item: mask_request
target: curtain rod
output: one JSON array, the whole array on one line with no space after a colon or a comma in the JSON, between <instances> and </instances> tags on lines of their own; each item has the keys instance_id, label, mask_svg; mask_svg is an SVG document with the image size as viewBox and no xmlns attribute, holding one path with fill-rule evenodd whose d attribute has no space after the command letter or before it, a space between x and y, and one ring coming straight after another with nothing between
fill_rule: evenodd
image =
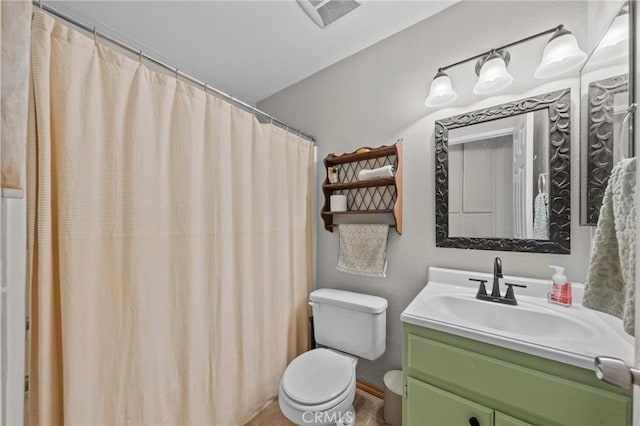
<instances>
[{"instance_id":1,"label":"curtain rod","mask_svg":"<svg viewBox=\"0 0 640 426\"><path fill-rule=\"evenodd\" d=\"M261 115L284 128L287 131L298 135L314 143L316 142L315 136L306 133L298 129L293 127L269 114L214 87L205 82L198 79L181 71L176 67L171 66L162 61L150 56L142 51L131 46L109 35L99 31L94 27L87 25L56 9L44 4L43 0L33 0L32 3L42 10L76 26L89 33L93 34L95 38L99 37L125 50L135 54L141 59L145 59L175 74L176 78L181 77L198 86L202 86L205 92L208 90L216 94L239 107L254 114Z\"/></svg>"}]
</instances>

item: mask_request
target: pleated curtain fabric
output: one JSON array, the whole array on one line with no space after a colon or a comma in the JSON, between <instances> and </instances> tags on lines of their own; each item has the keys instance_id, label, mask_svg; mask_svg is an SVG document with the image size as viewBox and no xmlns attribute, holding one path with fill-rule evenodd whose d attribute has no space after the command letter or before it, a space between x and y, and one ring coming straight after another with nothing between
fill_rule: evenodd
<instances>
[{"instance_id":1,"label":"pleated curtain fabric","mask_svg":"<svg viewBox=\"0 0 640 426\"><path fill-rule=\"evenodd\" d=\"M306 301L312 278L312 198L313 144L274 126L259 123L253 115L172 76L159 74L36 11L33 22L28 157L28 227L31 330L29 336L30 388L26 405L31 425L241 425L277 395L280 377L289 361L308 348L308 310Z\"/></svg>"}]
</instances>

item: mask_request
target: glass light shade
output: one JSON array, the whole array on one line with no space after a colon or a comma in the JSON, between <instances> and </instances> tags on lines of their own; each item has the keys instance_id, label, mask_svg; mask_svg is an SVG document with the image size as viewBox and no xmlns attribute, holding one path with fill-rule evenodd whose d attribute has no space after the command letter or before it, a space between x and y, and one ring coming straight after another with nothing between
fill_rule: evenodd
<instances>
[{"instance_id":1,"label":"glass light shade","mask_svg":"<svg viewBox=\"0 0 640 426\"><path fill-rule=\"evenodd\" d=\"M589 61L589 64L600 64L616 60L629 55L629 15L625 13L617 16L614 20L609 28L606 32L596 48Z\"/></svg>"},{"instance_id":2,"label":"glass light shade","mask_svg":"<svg viewBox=\"0 0 640 426\"><path fill-rule=\"evenodd\" d=\"M478 80L473 89L473 93L480 95L484 95L494 93L508 87L513 82L513 78L506 69L506 65L502 57L496 55L496 56L488 60L483 64L479 74Z\"/></svg>"},{"instance_id":3,"label":"glass light shade","mask_svg":"<svg viewBox=\"0 0 640 426\"><path fill-rule=\"evenodd\" d=\"M429 94L425 102L425 106L430 107L434 107L443 106L452 102L457 99L457 94L453 89L451 81L448 75L440 70L435 76L431 84Z\"/></svg>"},{"instance_id":4,"label":"glass light shade","mask_svg":"<svg viewBox=\"0 0 640 426\"><path fill-rule=\"evenodd\" d=\"M544 79L554 77L576 69L586 60L587 55L578 45L577 40L573 34L566 30L559 30L557 34L553 36L545 47L542 59L534 74L535 78L540 79Z\"/></svg>"}]
</instances>

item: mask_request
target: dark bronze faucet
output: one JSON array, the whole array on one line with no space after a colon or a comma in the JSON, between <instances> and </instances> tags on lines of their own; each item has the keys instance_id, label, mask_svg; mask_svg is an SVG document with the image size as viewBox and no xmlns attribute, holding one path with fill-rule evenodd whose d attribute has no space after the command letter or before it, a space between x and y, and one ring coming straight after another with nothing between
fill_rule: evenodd
<instances>
[{"instance_id":1,"label":"dark bronze faucet","mask_svg":"<svg viewBox=\"0 0 640 426\"><path fill-rule=\"evenodd\" d=\"M499 279L503 278L502 269L502 260L497 256L494 260L494 265L493 284L492 288L491 297L500 298Z\"/></svg>"},{"instance_id":2,"label":"dark bronze faucet","mask_svg":"<svg viewBox=\"0 0 640 426\"><path fill-rule=\"evenodd\" d=\"M476 298L481 300L485 300L510 305L517 305L517 301L512 287L517 287L526 288L526 286L517 284L505 283L508 288L504 297L500 296L499 281L503 277L502 270L502 263L500 257L495 257L494 264L493 285L491 295L487 295L485 283L488 281L486 280L470 278L469 281L476 281L480 283Z\"/></svg>"}]
</instances>

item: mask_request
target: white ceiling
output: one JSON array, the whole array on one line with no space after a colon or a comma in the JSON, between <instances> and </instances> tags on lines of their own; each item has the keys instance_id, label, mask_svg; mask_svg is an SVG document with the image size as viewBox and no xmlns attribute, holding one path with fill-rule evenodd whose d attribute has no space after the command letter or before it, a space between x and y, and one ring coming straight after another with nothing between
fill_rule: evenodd
<instances>
[{"instance_id":1,"label":"white ceiling","mask_svg":"<svg viewBox=\"0 0 640 426\"><path fill-rule=\"evenodd\" d=\"M370 0L327 29L317 27L294 0L232 1L52 1L44 0L46 4L123 41L225 92L253 104L367 47L444 9L459 0L437 1L424 0L404 1L396 0L382 1Z\"/></svg>"}]
</instances>

